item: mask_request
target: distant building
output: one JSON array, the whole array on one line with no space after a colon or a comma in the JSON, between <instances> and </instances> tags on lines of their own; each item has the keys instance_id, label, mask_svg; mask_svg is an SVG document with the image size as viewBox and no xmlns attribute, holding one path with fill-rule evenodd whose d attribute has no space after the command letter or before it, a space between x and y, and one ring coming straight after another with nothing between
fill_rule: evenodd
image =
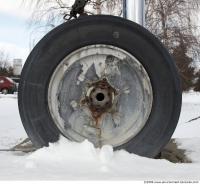
<instances>
[{"instance_id":1,"label":"distant building","mask_svg":"<svg viewBox=\"0 0 200 184\"><path fill-rule=\"evenodd\" d=\"M21 75L22 67L22 59L14 59L13 62L13 74L16 76L20 76Z\"/></svg>"}]
</instances>

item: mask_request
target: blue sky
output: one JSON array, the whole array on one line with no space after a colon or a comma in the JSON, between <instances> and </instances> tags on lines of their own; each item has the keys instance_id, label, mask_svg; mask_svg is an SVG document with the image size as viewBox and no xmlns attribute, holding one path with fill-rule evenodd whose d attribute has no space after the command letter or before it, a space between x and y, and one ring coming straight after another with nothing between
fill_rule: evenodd
<instances>
[{"instance_id":1,"label":"blue sky","mask_svg":"<svg viewBox=\"0 0 200 184\"><path fill-rule=\"evenodd\" d=\"M8 54L10 61L14 58L21 58L25 61L30 51L30 44L33 36L31 36L31 29L28 25L28 21L30 20L31 11L29 6L22 4L22 0L0 0L0 50L6 51L4 52Z\"/></svg>"},{"instance_id":2,"label":"blue sky","mask_svg":"<svg viewBox=\"0 0 200 184\"><path fill-rule=\"evenodd\" d=\"M6 13L1 13L0 11L0 40L1 42L12 43L17 45L20 47L25 47L27 46L28 36L28 31L26 28L26 21L23 19L19 17L15 17L14 15L10 15Z\"/></svg>"}]
</instances>

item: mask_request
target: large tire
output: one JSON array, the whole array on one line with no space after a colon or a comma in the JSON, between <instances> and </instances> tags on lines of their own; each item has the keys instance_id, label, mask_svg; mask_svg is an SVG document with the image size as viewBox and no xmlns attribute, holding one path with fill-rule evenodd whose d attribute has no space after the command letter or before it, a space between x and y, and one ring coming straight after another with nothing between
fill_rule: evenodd
<instances>
[{"instance_id":1,"label":"large tire","mask_svg":"<svg viewBox=\"0 0 200 184\"><path fill-rule=\"evenodd\" d=\"M59 26L46 35L37 45L30 54L26 62L22 72L19 88L19 109L23 125L28 135L36 147L48 146L48 142L56 142L59 138L61 132L55 122L49 109L48 100L48 92L51 78L55 70L63 59L70 54L75 51L86 46L100 44L107 45L111 45L124 50L134 56L142 65L145 69L150 79L153 93L153 101L151 110L147 120L143 128L136 135L126 142L115 147L115 149L124 149L129 152L148 157L155 157L160 151L169 141L177 125L181 108L181 91L179 77L173 60L168 52L155 36L139 25L130 21L118 17L108 16L88 16L76 20L70 21Z\"/></svg>"}]
</instances>

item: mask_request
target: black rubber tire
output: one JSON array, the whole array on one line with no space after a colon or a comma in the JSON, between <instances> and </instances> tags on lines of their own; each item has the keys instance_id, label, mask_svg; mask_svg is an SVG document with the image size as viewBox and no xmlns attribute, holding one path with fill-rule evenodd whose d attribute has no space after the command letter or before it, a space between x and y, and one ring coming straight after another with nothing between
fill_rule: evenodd
<instances>
[{"instance_id":1,"label":"black rubber tire","mask_svg":"<svg viewBox=\"0 0 200 184\"><path fill-rule=\"evenodd\" d=\"M115 46L123 49L135 56L142 64L146 70L150 78L153 90L153 95L154 99L151 113L147 123L140 133L128 142L114 149L124 149L129 152L148 157L155 157L160 151L169 141L177 125L180 113L182 97L181 92L179 77L173 60L168 52L155 36L139 25L130 21L118 17L108 16L88 16L76 20L70 21L59 26L49 33L38 43L29 56L26 62L22 72L19 88L19 108L22 121L25 129L28 135L36 147L48 146L48 142L54 142L58 140L60 133L53 120L49 112L48 105L47 92L50 79L55 69L64 57L79 48L90 45L97 44L106 44Z\"/></svg>"}]
</instances>

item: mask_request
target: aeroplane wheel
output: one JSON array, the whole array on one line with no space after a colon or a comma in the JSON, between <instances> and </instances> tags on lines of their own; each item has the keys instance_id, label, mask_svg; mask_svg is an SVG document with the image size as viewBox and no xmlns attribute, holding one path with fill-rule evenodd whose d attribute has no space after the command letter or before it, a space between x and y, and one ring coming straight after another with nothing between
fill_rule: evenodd
<instances>
[{"instance_id":1,"label":"aeroplane wheel","mask_svg":"<svg viewBox=\"0 0 200 184\"><path fill-rule=\"evenodd\" d=\"M76 20L70 21L59 26L46 35L35 47L28 58L23 69L19 89L19 108L22 122L27 133L31 140L37 147L48 146L48 142L56 142L61 134L71 141L81 142L86 139L90 141L97 147L107 144L111 145L116 149L124 149L129 152L148 157L155 157L160 151L169 141L177 125L180 113L181 105L181 91L179 77L173 60L168 52L155 36L144 28L132 22L118 17L108 16L87 16Z\"/></svg>"}]
</instances>

